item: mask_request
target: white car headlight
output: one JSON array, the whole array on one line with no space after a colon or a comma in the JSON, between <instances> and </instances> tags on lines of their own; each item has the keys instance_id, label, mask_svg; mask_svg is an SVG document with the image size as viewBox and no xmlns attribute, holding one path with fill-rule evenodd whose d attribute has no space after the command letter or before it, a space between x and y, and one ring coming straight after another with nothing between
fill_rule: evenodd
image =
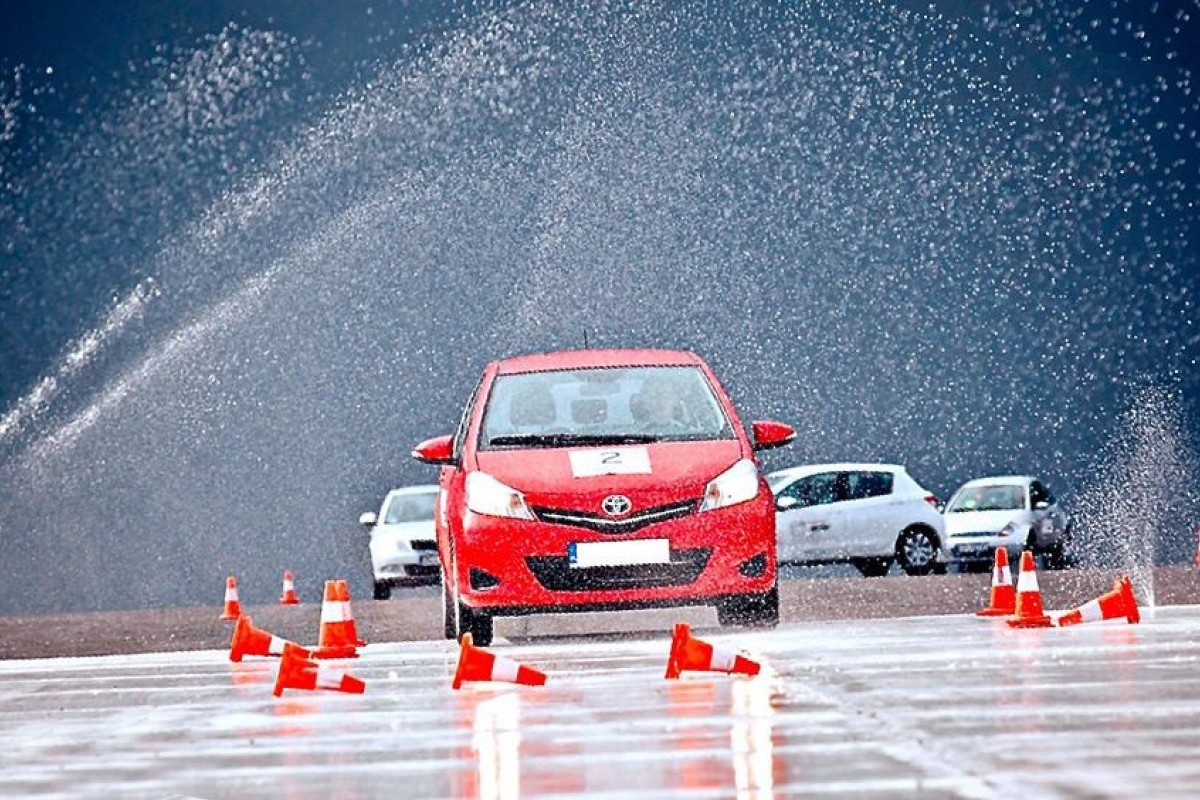
<instances>
[{"instance_id":1,"label":"white car headlight","mask_svg":"<svg viewBox=\"0 0 1200 800\"><path fill-rule=\"evenodd\" d=\"M700 511L704 511L727 507L751 500L757 496L759 487L759 474L757 466L750 459L742 459L707 484Z\"/></svg>"},{"instance_id":2,"label":"white car headlight","mask_svg":"<svg viewBox=\"0 0 1200 800\"><path fill-rule=\"evenodd\" d=\"M1005 525L998 533L999 536L1003 537L1015 535L1020 527L1020 525L1014 520Z\"/></svg>"},{"instance_id":3,"label":"white car headlight","mask_svg":"<svg viewBox=\"0 0 1200 800\"><path fill-rule=\"evenodd\" d=\"M475 513L484 515L517 519L533 520L535 518L525 501L524 495L483 472L473 472L467 475L465 483L466 504L469 510Z\"/></svg>"}]
</instances>

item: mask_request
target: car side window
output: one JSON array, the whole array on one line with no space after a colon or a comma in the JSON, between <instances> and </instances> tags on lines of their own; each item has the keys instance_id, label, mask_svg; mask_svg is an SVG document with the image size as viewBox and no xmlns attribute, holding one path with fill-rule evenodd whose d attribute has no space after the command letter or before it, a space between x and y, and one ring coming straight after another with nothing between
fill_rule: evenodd
<instances>
[{"instance_id":1,"label":"car side window","mask_svg":"<svg viewBox=\"0 0 1200 800\"><path fill-rule=\"evenodd\" d=\"M837 500L837 473L819 473L818 474L804 477L797 480L779 492L778 497L782 498L786 497L796 499L796 507L803 507L829 504Z\"/></svg>"},{"instance_id":2,"label":"car side window","mask_svg":"<svg viewBox=\"0 0 1200 800\"><path fill-rule=\"evenodd\" d=\"M847 472L848 493L847 500L855 500L888 495L893 492L893 474L888 472L868 471Z\"/></svg>"},{"instance_id":3,"label":"car side window","mask_svg":"<svg viewBox=\"0 0 1200 800\"><path fill-rule=\"evenodd\" d=\"M1053 502L1047 489L1039 481L1033 481L1030 485L1030 503L1032 508L1037 508L1039 503L1044 503L1048 505Z\"/></svg>"}]
</instances>

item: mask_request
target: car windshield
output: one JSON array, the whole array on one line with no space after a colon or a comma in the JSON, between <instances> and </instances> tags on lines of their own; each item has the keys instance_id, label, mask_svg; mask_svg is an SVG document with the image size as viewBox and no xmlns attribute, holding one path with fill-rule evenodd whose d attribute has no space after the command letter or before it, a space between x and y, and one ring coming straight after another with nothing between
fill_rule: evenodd
<instances>
[{"instance_id":1,"label":"car windshield","mask_svg":"<svg viewBox=\"0 0 1200 800\"><path fill-rule=\"evenodd\" d=\"M963 488L951 502L947 509L948 513L1006 510L1020 510L1025 508L1025 487L1018 485L987 485Z\"/></svg>"},{"instance_id":2,"label":"car windshield","mask_svg":"<svg viewBox=\"0 0 1200 800\"><path fill-rule=\"evenodd\" d=\"M549 447L596 444L644 443L667 440L700 440L733 438L733 430L723 408L702 370L693 366L600 368L500 375L493 383L483 421L480 445L485 448L516 447Z\"/></svg>"},{"instance_id":3,"label":"car windshield","mask_svg":"<svg viewBox=\"0 0 1200 800\"><path fill-rule=\"evenodd\" d=\"M408 522L433 520L437 492L396 495L390 502L385 519L385 524L396 524Z\"/></svg>"}]
</instances>

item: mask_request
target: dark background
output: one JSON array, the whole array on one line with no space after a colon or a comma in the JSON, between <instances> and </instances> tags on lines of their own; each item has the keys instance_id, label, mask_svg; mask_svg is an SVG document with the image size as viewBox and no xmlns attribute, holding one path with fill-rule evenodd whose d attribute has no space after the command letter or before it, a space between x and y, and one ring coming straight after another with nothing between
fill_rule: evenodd
<instances>
[{"instance_id":1,"label":"dark background","mask_svg":"<svg viewBox=\"0 0 1200 800\"><path fill-rule=\"evenodd\" d=\"M714 364L747 418L778 417L799 427L798 444L764 459L768 468L838 459L897 461L943 498L966 478L1025 471L1044 476L1076 513L1089 556L1102 558L1112 539L1143 541L1161 562L1195 554L1198 235L1200 167L1194 47L1200 16L1196 3L838 4L587 4L209 3L10 3L0 14L0 611L41 611L219 602L225 575L238 574L248 601L274 599L284 568L312 598L325 578L349 576L358 597L367 591L366 535L354 523L394 485L434 480L433 471L407 458L413 442L451 429L484 362L508 354L583 344L690 347Z\"/></svg>"}]
</instances>

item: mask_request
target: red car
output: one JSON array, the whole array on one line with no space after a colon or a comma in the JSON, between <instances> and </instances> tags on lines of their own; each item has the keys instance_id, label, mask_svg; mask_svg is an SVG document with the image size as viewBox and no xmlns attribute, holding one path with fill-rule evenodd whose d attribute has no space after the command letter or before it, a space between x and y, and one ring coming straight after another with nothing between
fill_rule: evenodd
<instances>
[{"instance_id":1,"label":"red car","mask_svg":"<svg viewBox=\"0 0 1200 800\"><path fill-rule=\"evenodd\" d=\"M794 428L779 422L754 422L749 437L713 371L696 354L663 349L567 351L517 357L489 363L464 412L456 434L426 440L412 452L416 459L441 466L436 530L443 575L445 636L454 640L469 631L477 645L491 642L494 616L705 604L715 605L720 623L771 626L779 620L774 500L755 458L755 451L786 445L795 438Z\"/></svg>"}]
</instances>

